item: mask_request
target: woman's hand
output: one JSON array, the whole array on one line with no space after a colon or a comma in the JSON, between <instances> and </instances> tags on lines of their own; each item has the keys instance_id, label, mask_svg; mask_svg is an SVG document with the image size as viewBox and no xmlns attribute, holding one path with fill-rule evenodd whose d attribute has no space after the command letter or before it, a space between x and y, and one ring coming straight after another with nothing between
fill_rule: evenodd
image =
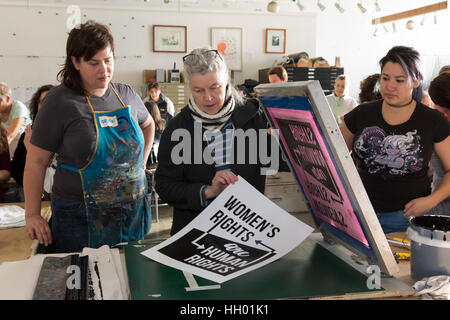
<instances>
[{"instance_id":1,"label":"woman's hand","mask_svg":"<svg viewBox=\"0 0 450 320\"><path fill-rule=\"evenodd\" d=\"M429 212L435 205L435 203L429 198L431 197L421 197L412 200L405 205L404 211L404 215L406 218L418 216L421 216Z\"/></svg>"},{"instance_id":2,"label":"woman's hand","mask_svg":"<svg viewBox=\"0 0 450 320\"><path fill-rule=\"evenodd\" d=\"M238 178L233 172L229 171L218 171L215 175L211 183L211 185L206 187L204 191L205 198L207 199L211 199L217 197L229 184L233 184L238 181Z\"/></svg>"},{"instance_id":3,"label":"woman's hand","mask_svg":"<svg viewBox=\"0 0 450 320\"><path fill-rule=\"evenodd\" d=\"M26 226L29 236L33 240L37 239L40 244L47 246L52 243L53 239L52 240L52 235L48 224L46 220L37 214L35 214L26 216Z\"/></svg>"}]
</instances>

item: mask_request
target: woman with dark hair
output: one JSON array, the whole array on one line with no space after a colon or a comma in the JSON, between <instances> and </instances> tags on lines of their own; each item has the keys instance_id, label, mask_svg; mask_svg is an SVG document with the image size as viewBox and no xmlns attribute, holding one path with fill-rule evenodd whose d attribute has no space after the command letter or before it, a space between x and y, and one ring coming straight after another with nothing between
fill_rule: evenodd
<instances>
[{"instance_id":1,"label":"woman with dark hair","mask_svg":"<svg viewBox=\"0 0 450 320\"><path fill-rule=\"evenodd\" d=\"M23 133L20 138L12 160L12 170L11 174L12 176L20 187L22 189L23 183L23 177L27 150L31 136L31 125L28 125ZM53 85L43 85L34 93L31 99L29 104L30 114L31 119L33 122L44 98L50 89L53 88ZM24 201L23 196L23 191L21 189L19 197L17 200L19 202Z\"/></svg>"},{"instance_id":2,"label":"woman with dark hair","mask_svg":"<svg viewBox=\"0 0 450 320\"><path fill-rule=\"evenodd\" d=\"M50 91L47 95L33 125L33 131L28 151L24 177L26 223L29 236L47 247L52 241L56 252L79 252L85 247L97 248L103 245L113 246L119 243L143 239L150 229L151 211L147 197L147 183L144 169L152 146L154 134L154 122L136 92L126 85L112 82L114 67L114 41L111 32L105 25L91 21L71 30L67 39L65 64L59 74L61 84ZM58 164L54 178L51 203L52 215L52 231L40 214L40 200L46 166L56 152Z\"/></svg>"},{"instance_id":3,"label":"woman with dark hair","mask_svg":"<svg viewBox=\"0 0 450 320\"><path fill-rule=\"evenodd\" d=\"M432 80L428 91L436 109L444 114L444 115L450 123L450 72L443 72ZM430 164L433 170L432 191L438 189L440 185L444 183L444 179L450 179L448 172L448 168L446 169L436 153L433 153ZM448 197L441 202L433 209L433 213L437 215L445 215L450 216L450 197Z\"/></svg>"},{"instance_id":4,"label":"woman with dark hair","mask_svg":"<svg viewBox=\"0 0 450 320\"><path fill-rule=\"evenodd\" d=\"M406 231L409 224L408 218L430 213L435 206L450 195L450 142L448 122L441 113L424 105L413 98L413 90L419 86L423 78L419 68L419 54L413 47L395 46L380 61L381 72L380 91L383 99L361 105L344 117L345 123L341 130L348 147L352 152L360 176L382 227L385 233ZM447 173L438 189L432 192L428 175L428 166L433 150L439 156Z\"/></svg>"},{"instance_id":5,"label":"woman with dark hair","mask_svg":"<svg viewBox=\"0 0 450 320\"><path fill-rule=\"evenodd\" d=\"M367 77L363 80L361 81L360 86L359 101L361 104L365 102L368 102L381 99L381 95L379 91L379 81L380 75L378 72Z\"/></svg>"},{"instance_id":6,"label":"woman with dark hair","mask_svg":"<svg viewBox=\"0 0 450 320\"><path fill-rule=\"evenodd\" d=\"M152 151L146 166L148 166L151 164L157 163L157 157L160 139L163 132L166 126L166 121L161 116L159 108L157 103L153 101L148 101L143 103L144 104L152 117L155 123L155 134ZM166 115L168 120L172 119L172 116L169 114Z\"/></svg>"}]
</instances>

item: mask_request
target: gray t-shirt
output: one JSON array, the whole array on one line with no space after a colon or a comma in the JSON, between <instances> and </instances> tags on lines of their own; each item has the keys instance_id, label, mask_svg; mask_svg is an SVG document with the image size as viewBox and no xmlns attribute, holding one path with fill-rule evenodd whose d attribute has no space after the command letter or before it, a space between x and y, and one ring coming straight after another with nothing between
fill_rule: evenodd
<instances>
[{"instance_id":1,"label":"gray t-shirt","mask_svg":"<svg viewBox=\"0 0 450 320\"><path fill-rule=\"evenodd\" d=\"M97 138L94 119L93 115L85 97L61 84L49 91L45 98L33 124L31 143L43 149L57 153L57 162L77 168L82 168L88 163L95 148ZM71 201L83 201L83 195L80 174L58 167L54 176L54 182L52 190L52 196ZM124 103L131 106L132 115L139 125L143 124L150 116L141 99L129 85L111 83ZM108 88L103 97L89 96L90 101L95 111L109 111L123 106L112 89Z\"/></svg>"}]
</instances>

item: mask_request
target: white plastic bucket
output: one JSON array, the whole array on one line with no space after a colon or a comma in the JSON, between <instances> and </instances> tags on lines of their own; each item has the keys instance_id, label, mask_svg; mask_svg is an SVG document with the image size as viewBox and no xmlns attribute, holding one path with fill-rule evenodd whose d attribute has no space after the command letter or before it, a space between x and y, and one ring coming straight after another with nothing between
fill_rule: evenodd
<instances>
[{"instance_id":1,"label":"white plastic bucket","mask_svg":"<svg viewBox=\"0 0 450 320\"><path fill-rule=\"evenodd\" d=\"M411 241L411 277L417 281L427 277L439 275L450 275L450 216L445 216L428 215L426 216L416 217L411 220L411 226L407 229L407 234Z\"/></svg>"}]
</instances>

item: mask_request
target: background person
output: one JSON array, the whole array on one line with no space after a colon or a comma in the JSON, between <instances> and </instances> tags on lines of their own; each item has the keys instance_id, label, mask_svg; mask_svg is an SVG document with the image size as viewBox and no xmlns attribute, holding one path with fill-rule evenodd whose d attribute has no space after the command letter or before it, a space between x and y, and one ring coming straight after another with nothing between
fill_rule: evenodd
<instances>
[{"instance_id":1,"label":"background person","mask_svg":"<svg viewBox=\"0 0 450 320\"><path fill-rule=\"evenodd\" d=\"M118 243L143 239L150 229L151 211L147 197L147 184L144 169L154 138L154 122L137 94L129 86L111 82L114 70L114 39L108 27L93 21L89 21L70 31L66 46L66 61L58 76L62 83L47 94L34 122L32 135L27 155L24 178L26 225L30 237L47 246L54 241L55 252L79 252L85 247L97 248L105 244L112 246ZM58 165L54 178L51 203L52 215L52 228L51 233L47 223L40 215L41 197L45 171L50 160L56 152Z\"/></svg>"},{"instance_id":2,"label":"background person","mask_svg":"<svg viewBox=\"0 0 450 320\"><path fill-rule=\"evenodd\" d=\"M268 75L269 83L273 83L288 82L288 76L287 72L284 67L280 66L275 66L277 67L273 67L268 71Z\"/></svg>"},{"instance_id":3,"label":"background person","mask_svg":"<svg viewBox=\"0 0 450 320\"><path fill-rule=\"evenodd\" d=\"M379 80L380 76L379 72L374 74L370 75L364 79L360 82L360 87L359 100L360 104L365 103L363 102L368 102L381 99L382 97L379 91Z\"/></svg>"},{"instance_id":4,"label":"background person","mask_svg":"<svg viewBox=\"0 0 450 320\"><path fill-rule=\"evenodd\" d=\"M442 67L441 68L439 72L439 74L446 73L450 73L450 65L445 65Z\"/></svg>"},{"instance_id":5,"label":"background person","mask_svg":"<svg viewBox=\"0 0 450 320\"><path fill-rule=\"evenodd\" d=\"M450 178L448 173L438 189L432 192L428 175L428 165L433 149L441 159L445 169L450 172L450 142L448 122L438 111L430 108L413 99L413 89L418 87L422 80L422 74L419 68L419 54L413 47L395 46L380 61L381 72L380 91L383 99L360 105L344 117L345 122L341 130L348 147L352 152L360 176L382 227L385 233L406 231L409 224L409 217L424 215L450 195Z\"/></svg>"},{"instance_id":6,"label":"background person","mask_svg":"<svg viewBox=\"0 0 450 320\"><path fill-rule=\"evenodd\" d=\"M154 121L155 125L155 134L154 138L152 151L148 161L146 165L157 163L157 157L160 140L163 132L166 126L166 121L163 119L161 117L158 106L154 101L148 101L144 103L144 104ZM169 115L169 121L173 117Z\"/></svg>"},{"instance_id":7,"label":"background person","mask_svg":"<svg viewBox=\"0 0 450 320\"><path fill-rule=\"evenodd\" d=\"M447 120L450 121L450 72L446 73L444 72L432 80L428 91L434 103L434 107L446 116ZM433 172L432 187L433 191L437 190L443 182L444 176L447 180L449 179L448 168L446 169L438 156L433 152L430 163ZM434 207L433 214L438 215L445 215L450 216L450 197L447 198Z\"/></svg>"},{"instance_id":8,"label":"background person","mask_svg":"<svg viewBox=\"0 0 450 320\"><path fill-rule=\"evenodd\" d=\"M244 164L239 164L228 157L236 141L235 133L237 129L257 131L262 130L263 135L258 135L258 141L251 143L246 138L244 154L233 154L241 159L250 159L249 154L255 146L259 145L259 139L267 139L268 146L273 138L267 134L267 122L258 102L253 99L245 99L236 93L228 78L228 69L222 57L218 51L204 48L194 50L183 58L185 72L191 94L188 105L181 110L168 124L162 135L158 153L158 166L155 174L156 182L156 191L163 201L173 206L173 223L171 231L172 235L179 231L191 221L216 197L229 185L235 183L239 174L263 194L266 176L260 173L263 166L259 158L255 163L251 163L247 160ZM179 141L172 141L175 131L182 129L190 134L190 159L179 164L175 164L173 152ZM201 156L201 163L194 163L194 153L211 154L212 150L216 151L213 163L209 164ZM200 138L202 145L196 145L197 141L194 134L194 126L201 126L202 135L205 139ZM216 135L216 139L212 139L212 133Z\"/></svg>"},{"instance_id":9,"label":"background person","mask_svg":"<svg viewBox=\"0 0 450 320\"><path fill-rule=\"evenodd\" d=\"M8 143L6 135L6 130L0 126L0 183L6 182L10 179L11 175L11 166L9 152ZM3 188L0 187L0 203L5 202L5 196Z\"/></svg>"},{"instance_id":10,"label":"background person","mask_svg":"<svg viewBox=\"0 0 450 320\"><path fill-rule=\"evenodd\" d=\"M23 192L23 176L25 165L27 150L31 136L31 125L28 125L25 130L20 137L11 163L12 167L12 176L20 187L22 189L20 197L17 201L24 201ZM36 117L37 113L41 105L42 101L50 89L53 88L53 85L44 85L37 89L37 91L33 95L30 101L29 107L30 111L30 117L33 122Z\"/></svg>"},{"instance_id":11,"label":"background person","mask_svg":"<svg viewBox=\"0 0 450 320\"><path fill-rule=\"evenodd\" d=\"M339 127L342 126L343 116L355 108L357 104L356 100L352 97L347 95L350 85L349 79L344 75L339 75L335 81L334 88L334 92L331 94L326 96L328 102L331 108Z\"/></svg>"},{"instance_id":12,"label":"background person","mask_svg":"<svg viewBox=\"0 0 450 320\"><path fill-rule=\"evenodd\" d=\"M9 149L10 155L13 155L17 145L20 136L25 130L26 126L31 124L30 113L26 105L21 102L17 100L12 99L11 94L11 90L6 83L0 83L0 117L2 124L7 131L7 140L9 145Z\"/></svg>"},{"instance_id":13,"label":"background person","mask_svg":"<svg viewBox=\"0 0 450 320\"><path fill-rule=\"evenodd\" d=\"M148 101L154 101L158 106L162 119L164 119L166 123L174 116L175 112L175 108L173 103L168 97L161 93L161 88L159 82L152 82L148 84L148 95L143 101L144 103Z\"/></svg>"}]
</instances>

